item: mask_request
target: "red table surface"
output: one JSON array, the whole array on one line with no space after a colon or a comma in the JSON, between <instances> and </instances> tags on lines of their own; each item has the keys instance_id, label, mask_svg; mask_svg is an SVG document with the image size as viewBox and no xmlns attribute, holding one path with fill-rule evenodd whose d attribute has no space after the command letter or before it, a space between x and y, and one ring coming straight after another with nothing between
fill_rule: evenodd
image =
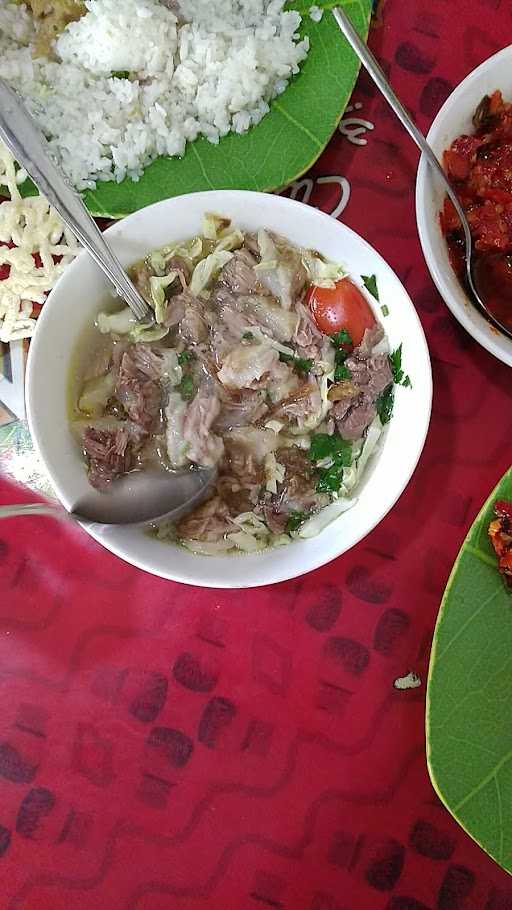
<instances>
[{"instance_id":1,"label":"red table surface","mask_svg":"<svg viewBox=\"0 0 512 910\"><path fill-rule=\"evenodd\" d=\"M415 301L430 344L435 384L432 424L425 450L412 482L389 517L360 545L325 568L290 583L248 592L205 591L158 580L115 559L78 530L44 519L3 522L0 532L0 907L25 910L78 908L148 910L255 910L259 907L280 910L504 910L512 907L511 881L456 825L432 791L425 766L424 705L429 648L440 599L456 552L480 505L510 461L510 372L470 340L450 315L430 281L417 238L413 197L417 153L364 74L355 90L352 115L375 125L362 133L351 119L334 139L310 176L294 190L331 213L350 197L341 217L370 241L396 269ZM377 14L370 41L400 94L425 130L448 93L471 69L510 40L512 13L508 0L387 0ZM412 669L422 676L420 689L397 691L392 682ZM16 501L21 492L2 478L2 500Z\"/></svg>"}]
</instances>

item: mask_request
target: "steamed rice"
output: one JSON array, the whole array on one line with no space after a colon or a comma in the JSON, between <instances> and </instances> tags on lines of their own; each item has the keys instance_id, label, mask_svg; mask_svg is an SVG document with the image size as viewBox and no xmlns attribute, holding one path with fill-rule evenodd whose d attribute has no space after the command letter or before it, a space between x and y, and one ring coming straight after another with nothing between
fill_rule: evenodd
<instances>
[{"instance_id":1,"label":"steamed rice","mask_svg":"<svg viewBox=\"0 0 512 910\"><path fill-rule=\"evenodd\" d=\"M179 3L141 0L86 0L87 14L76 22L70 23L54 44L55 59L33 57L36 29L24 6L0 0L0 74L25 97L28 105L44 131L67 176L78 189L93 188L98 181L138 179L147 165L158 156L182 156L187 143L202 135L214 144L230 131L243 133L266 116L270 101L282 93L308 53L308 39L299 40L300 14L284 10L284 0L184 0Z\"/></svg>"}]
</instances>

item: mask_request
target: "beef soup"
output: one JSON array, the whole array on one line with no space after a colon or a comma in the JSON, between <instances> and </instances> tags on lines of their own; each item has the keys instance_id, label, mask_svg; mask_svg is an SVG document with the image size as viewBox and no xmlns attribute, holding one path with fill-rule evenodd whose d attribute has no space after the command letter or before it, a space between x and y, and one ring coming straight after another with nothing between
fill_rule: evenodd
<instances>
[{"instance_id":1,"label":"beef soup","mask_svg":"<svg viewBox=\"0 0 512 910\"><path fill-rule=\"evenodd\" d=\"M250 552L290 542L295 536L312 537L354 503L357 487L391 417L395 382L410 383L400 365L401 348L391 354L384 332L363 290L347 277L341 266L310 250L299 249L263 228L256 234L246 234L218 215L205 215L202 235L157 251L131 269L132 279L156 312L154 325L137 324L128 308L100 313L87 339L82 340L74 362L71 394L72 426L83 452L90 483L101 491L124 473L157 465L172 472L199 466L218 465L218 478L210 499L174 526L164 522L153 532L199 553ZM373 275L364 280L374 298L379 299Z\"/></svg>"}]
</instances>

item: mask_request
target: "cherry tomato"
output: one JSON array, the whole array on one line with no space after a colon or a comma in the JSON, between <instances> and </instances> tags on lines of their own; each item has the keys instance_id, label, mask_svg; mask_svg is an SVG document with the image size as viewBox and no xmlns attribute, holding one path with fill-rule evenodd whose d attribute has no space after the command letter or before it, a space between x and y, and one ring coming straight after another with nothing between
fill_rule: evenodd
<instances>
[{"instance_id":1,"label":"cherry tomato","mask_svg":"<svg viewBox=\"0 0 512 910\"><path fill-rule=\"evenodd\" d=\"M307 302L318 327L324 334L331 335L343 329L348 331L355 347L361 342L366 329L372 327L376 320L366 299L354 283L349 278L344 278L332 288L311 287L308 293Z\"/></svg>"}]
</instances>

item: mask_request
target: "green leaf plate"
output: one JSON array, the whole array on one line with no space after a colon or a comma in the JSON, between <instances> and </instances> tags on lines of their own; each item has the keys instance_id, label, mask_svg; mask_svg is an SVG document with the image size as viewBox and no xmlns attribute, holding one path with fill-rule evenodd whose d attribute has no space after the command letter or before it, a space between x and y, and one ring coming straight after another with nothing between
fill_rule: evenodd
<instances>
[{"instance_id":1,"label":"green leaf plate","mask_svg":"<svg viewBox=\"0 0 512 910\"><path fill-rule=\"evenodd\" d=\"M97 217L119 218L165 198L208 189L239 189L270 191L284 187L309 169L327 145L347 105L359 71L359 62L342 36L330 11L336 4L335 0L315 0L315 4L325 10L321 23L312 22L308 14L314 0L290 0L287 7L298 11L304 16L300 34L309 36L311 45L310 52L299 73L291 82L284 93L275 100L268 115L255 127L243 135L229 134L216 147L203 138L188 145L183 158L159 158L149 165L138 183L127 179L119 183L99 183L95 191L87 191L84 197L89 210ZM372 0L342 0L360 34L367 38ZM24 192L31 195L34 191L33 186L25 185Z\"/></svg>"},{"instance_id":2,"label":"green leaf plate","mask_svg":"<svg viewBox=\"0 0 512 910\"><path fill-rule=\"evenodd\" d=\"M497 568L497 561L487 536L495 499L512 499L512 467L500 481L473 524L455 563L443 599L435 632L430 665L427 698L427 759L432 783L445 805L470 836L507 871L512 872L512 593L507 590Z\"/></svg>"}]
</instances>

